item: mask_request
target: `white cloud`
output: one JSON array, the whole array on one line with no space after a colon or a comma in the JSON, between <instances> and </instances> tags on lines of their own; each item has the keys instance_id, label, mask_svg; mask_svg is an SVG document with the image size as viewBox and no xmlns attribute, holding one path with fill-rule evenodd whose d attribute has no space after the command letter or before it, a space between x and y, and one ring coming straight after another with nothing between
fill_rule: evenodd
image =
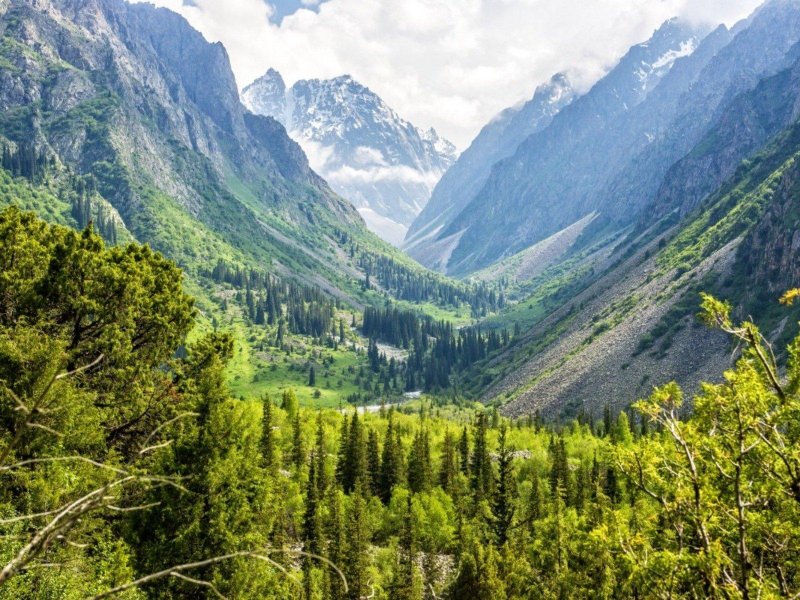
<instances>
[{"instance_id":1,"label":"white cloud","mask_svg":"<svg viewBox=\"0 0 800 600\"><path fill-rule=\"evenodd\" d=\"M442 176L442 172L425 172L403 165L377 166L355 168L348 166L343 166L336 169L320 172L333 187L355 185L367 185L379 183L389 183L423 185L432 190Z\"/></svg>"},{"instance_id":2,"label":"white cloud","mask_svg":"<svg viewBox=\"0 0 800 600\"><path fill-rule=\"evenodd\" d=\"M399 114L421 127L432 126L463 149L484 124L499 111L531 95L535 86L558 71L569 70L573 78L588 87L632 45L647 38L664 20L677 15L699 21L732 23L750 13L761 0L331 0L316 7L319 13L305 8L283 19L280 27L269 22L271 10L263 0L194 0L191 7L179 0L150 0L181 13L211 41L221 41L227 46L239 84L244 86L272 66L280 71L289 84L302 78L326 78L348 73L381 95Z\"/></svg>"}]
</instances>

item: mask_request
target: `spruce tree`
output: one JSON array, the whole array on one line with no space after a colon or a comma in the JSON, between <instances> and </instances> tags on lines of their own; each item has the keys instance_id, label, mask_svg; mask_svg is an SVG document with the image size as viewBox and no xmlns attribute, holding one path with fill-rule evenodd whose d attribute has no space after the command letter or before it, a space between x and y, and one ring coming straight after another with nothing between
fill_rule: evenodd
<instances>
[{"instance_id":1,"label":"spruce tree","mask_svg":"<svg viewBox=\"0 0 800 600\"><path fill-rule=\"evenodd\" d=\"M366 451L366 442L364 435L363 427L357 409L353 414L349 428L342 486L346 494L350 494L355 488L357 483L362 480L366 481L367 470Z\"/></svg>"},{"instance_id":2,"label":"spruce tree","mask_svg":"<svg viewBox=\"0 0 800 600\"><path fill-rule=\"evenodd\" d=\"M511 526L515 509L515 500L516 486L513 469L513 451L507 445L507 430L504 424L500 431L498 455L498 471L492 505L492 528L497 545L502 547L508 539L508 532Z\"/></svg>"},{"instance_id":3,"label":"spruce tree","mask_svg":"<svg viewBox=\"0 0 800 600\"><path fill-rule=\"evenodd\" d=\"M329 520L327 530L328 543L327 548L327 557L339 570L343 570L346 562L346 530L344 509L341 492L333 487L329 503ZM326 571L327 593L326 598L333 600L343 600L348 597L345 591L345 585L338 572L329 569Z\"/></svg>"},{"instance_id":4,"label":"spruce tree","mask_svg":"<svg viewBox=\"0 0 800 600\"><path fill-rule=\"evenodd\" d=\"M326 467L327 463L327 453L324 423L322 417L322 412L319 412L317 418L317 428L314 452L315 468L317 488L317 498L324 498L327 492L329 481Z\"/></svg>"},{"instance_id":5,"label":"spruce tree","mask_svg":"<svg viewBox=\"0 0 800 600\"><path fill-rule=\"evenodd\" d=\"M348 464L349 432L349 419L347 415L343 415L341 428L340 432L335 475L336 481L340 487L344 488L347 475Z\"/></svg>"},{"instance_id":6,"label":"spruce tree","mask_svg":"<svg viewBox=\"0 0 800 600\"><path fill-rule=\"evenodd\" d=\"M486 414L482 413L478 415L475 426L475 440L470 465L471 485L476 502L486 499L490 495L492 484L492 469L491 462L488 450L486 433L487 431L487 419Z\"/></svg>"},{"instance_id":7,"label":"spruce tree","mask_svg":"<svg viewBox=\"0 0 800 600\"><path fill-rule=\"evenodd\" d=\"M457 476L457 465L455 441L451 431L448 429L445 434L441 456L441 460L439 474L439 484L448 494L452 495L454 490L455 481Z\"/></svg>"},{"instance_id":8,"label":"spruce tree","mask_svg":"<svg viewBox=\"0 0 800 600\"><path fill-rule=\"evenodd\" d=\"M393 490L400 480L400 459L395 441L393 410L390 410L389 415L386 435L382 452L380 472L380 500L387 505L391 498Z\"/></svg>"},{"instance_id":9,"label":"spruce tree","mask_svg":"<svg viewBox=\"0 0 800 600\"><path fill-rule=\"evenodd\" d=\"M418 571L415 563L417 552L417 544L412 507L412 495L408 494L405 513L398 545L398 554L397 567L392 584L391 595L392 600L419 600L422 598Z\"/></svg>"},{"instance_id":10,"label":"spruce tree","mask_svg":"<svg viewBox=\"0 0 800 600\"><path fill-rule=\"evenodd\" d=\"M408 485L412 492L417 493L428 490L432 483L432 468L430 452L429 433L425 430L421 430L416 433L410 451L408 463Z\"/></svg>"},{"instance_id":11,"label":"spruce tree","mask_svg":"<svg viewBox=\"0 0 800 600\"><path fill-rule=\"evenodd\" d=\"M307 553L319 556L322 552L322 526L321 522L319 488L317 472L317 460L314 452L312 452L306 489L302 534L303 550ZM307 599L313 598L313 583L312 572L315 560L310 556L304 556L303 563L305 594Z\"/></svg>"},{"instance_id":12,"label":"spruce tree","mask_svg":"<svg viewBox=\"0 0 800 600\"><path fill-rule=\"evenodd\" d=\"M368 558L367 554L369 541L367 528L365 492L363 480L359 480L353 490L347 513L345 537L346 541L343 568L347 581L349 590L348 597L352 600L358 600L367 595L368 582L367 578Z\"/></svg>"},{"instance_id":13,"label":"spruce tree","mask_svg":"<svg viewBox=\"0 0 800 600\"><path fill-rule=\"evenodd\" d=\"M267 394L262 399L263 412L262 421L262 430L260 447L264 467L268 469L273 466L274 462L275 445L274 440L272 402Z\"/></svg>"},{"instance_id":14,"label":"spruce tree","mask_svg":"<svg viewBox=\"0 0 800 600\"><path fill-rule=\"evenodd\" d=\"M469 476L469 469L470 447L467 427L464 426L459 442L458 450L459 452L459 466L461 471L465 476Z\"/></svg>"}]
</instances>

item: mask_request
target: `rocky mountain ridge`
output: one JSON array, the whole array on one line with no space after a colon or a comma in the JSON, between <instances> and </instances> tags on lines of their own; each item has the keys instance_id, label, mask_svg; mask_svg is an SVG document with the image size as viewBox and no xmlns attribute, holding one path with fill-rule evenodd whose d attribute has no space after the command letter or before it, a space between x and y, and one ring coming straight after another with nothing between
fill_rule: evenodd
<instances>
[{"instance_id":1,"label":"rocky mountain ridge","mask_svg":"<svg viewBox=\"0 0 800 600\"><path fill-rule=\"evenodd\" d=\"M456 158L456 148L431 129L423 131L403 119L376 94L347 75L328 80L299 80L288 89L278 71L272 69L242 90L242 100L254 113L273 117L284 124L292 137L304 147L314 167L338 193L352 202L375 232L398 246L406 229L426 204L435 185Z\"/></svg>"}]
</instances>

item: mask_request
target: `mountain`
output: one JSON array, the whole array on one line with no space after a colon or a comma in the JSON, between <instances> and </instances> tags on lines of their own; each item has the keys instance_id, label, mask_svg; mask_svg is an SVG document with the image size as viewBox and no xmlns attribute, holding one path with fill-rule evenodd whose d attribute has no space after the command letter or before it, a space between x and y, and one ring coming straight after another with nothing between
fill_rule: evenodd
<instances>
[{"instance_id":1,"label":"mountain","mask_svg":"<svg viewBox=\"0 0 800 600\"><path fill-rule=\"evenodd\" d=\"M712 61L694 90L717 90L714 114L697 117L707 122L707 132L662 175L658 191L625 234L607 243L577 246L574 252L531 275L530 293L504 316L504 322L527 323L525 334L510 348L482 365L480 378L493 380L483 388L484 399L503 402L508 413L518 415L540 410L563 416L598 410L606 402L622 407L649 393L653 386L676 380L689 389L718 378L736 356L725 337L699 327L696 317L702 291L729 301L738 317L755 316L770 341L780 348L791 335L787 324L799 318L797 307L790 313L779 309L777 301L784 291L800 286L798 221L800 188L800 42L790 46L783 54L765 47L760 57L773 55L760 79L753 77L745 49L765 44L766 37L778 38L790 28L793 2L770 3L737 28L735 37ZM518 266L508 260L490 271L505 277ZM705 87L712 78L729 83L722 94L719 86ZM692 130L667 134L663 139L684 139ZM684 107L699 102L686 97Z\"/></svg>"},{"instance_id":2,"label":"mountain","mask_svg":"<svg viewBox=\"0 0 800 600\"><path fill-rule=\"evenodd\" d=\"M303 152L276 120L251 114L242 106L226 51L220 44L210 44L175 13L143 4L129 4L120 0L16 0L4 4L0 15L1 51L0 64L0 135L18 147L30 147L53 163L51 185L81 178L96 195L92 201L116 212L119 227L174 259L192 275L209 269L220 259L265 267L331 283L346 276L347 269L324 254L336 248L336 228L356 231L364 227L361 218L310 167ZM303 242L304 237L314 237L314 247ZM50 215L58 220L69 220L69 215Z\"/></svg>"},{"instance_id":3,"label":"mountain","mask_svg":"<svg viewBox=\"0 0 800 600\"><path fill-rule=\"evenodd\" d=\"M721 26L707 35L704 30L674 20L664 24L648 42L634 47L607 76L586 94L561 111L547 128L526 138L514 155L494 165L488 179L469 204L426 243L446 250L448 274L467 274L514 255L580 223L586 230L581 242L583 246L595 243L641 219L654 216L647 211L670 168L693 149L711 128L724 107L735 96L789 65L791 48L800 38L800 9L794 0L773 0L730 31Z\"/></svg>"},{"instance_id":4,"label":"mountain","mask_svg":"<svg viewBox=\"0 0 800 600\"><path fill-rule=\"evenodd\" d=\"M554 116L551 123L527 137L512 155L493 165L489 176L480 188L471 191L471 200L459 213L451 217L426 244L447 247L448 258L445 271L462 274L487 266L571 225L594 211L590 198L620 163L624 164L649 140L648 134L670 115L662 109L686 89L682 85L688 78L683 72L696 72L713 53L702 52L694 56L708 30L673 19L664 24L648 41L633 47L619 63L585 95L574 101ZM639 109L663 85L673 92L653 110ZM629 118L634 113L645 113L638 119Z\"/></svg>"},{"instance_id":5,"label":"mountain","mask_svg":"<svg viewBox=\"0 0 800 600\"><path fill-rule=\"evenodd\" d=\"M383 238L397 245L401 243L408 227L426 204L435 185L456 158L455 147L431 129L423 131L404 120L376 94L347 75L328 80L300 80L288 89L279 73L271 68L266 74L242 90L242 101L253 113L273 117L285 125L290 134L306 151L314 168L327 180L336 191L356 206L370 228Z\"/></svg>"},{"instance_id":6,"label":"mountain","mask_svg":"<svg viewBox=\"0 0 800 600\"><path fill-rule=\"evenodd\" d=\"M222 263L222 271L244 272L254 269L319 290L359 308L381 294L410 294L400 286L380 287L390 271L402 281L425 280L431 285L451 286L369 232L357 210L331 189L311 167L305 153L276 119L251 113L241 102L227 53L222 44L208 42L178 14L143 3L130 4L122 0L16 0L0 3L0 146L7 169L27 177L33 189L16 184L0 193L0 204L14 203L37 212L47 220L80 228L93 221L109 240L145 242L180 265L210 317L218 309L211 274ZM418 143L420 155L434 157L434 147L443 148L440 139L430 135ZM384 265L372 288L362 283L376 261Z\"/></svg>"},{"instance_id":7,"label":"mountain","mask_svg":"<svg viewBox=\"0 0 800 600\"><path fill-rule=\"evenodd\" d=\"M575 93L566 74L557 74L547 83L537 88L532 99L519 106L506 109L485 126L467 150L463 152L437 185L428 203L410 227L403 247L412 257L432 268L441 269L445 267L443 256L437 253L437 246L429 246L426 241L435 236L448 219L458 214L469 202L486 181L494 164L513 154L519 145L530 135L549 125L555 115L575 99Z\"/></svg>"}]
</instances>

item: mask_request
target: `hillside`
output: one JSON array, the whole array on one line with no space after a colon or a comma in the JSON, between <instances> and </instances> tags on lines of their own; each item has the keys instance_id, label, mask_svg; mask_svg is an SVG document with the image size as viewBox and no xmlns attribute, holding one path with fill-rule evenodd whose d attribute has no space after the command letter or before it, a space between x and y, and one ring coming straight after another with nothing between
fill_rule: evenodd
<instances>
[{"instance_id":1,"label":"hillside","mask_svg":"<svg viewBox=\"0 0 800 600\"><path fill-rule=\"evenodd\" d=\"M668 220L616 243L613 248L587 252L574 266L561 273L561 283L548 286L556 271L541 276L544 283L506 319L524 318L523 306L535 307L532 329L512 348L485 366L486 373L497 373L497 378L485 393L485 399L497 399L509 414L518 415L541 409L564 416L610 403L623 407L653 387L676 379L692 390L728 367L736 353L722 337L713 335L695 320L701 292L711 292L732 302L738 315L755 315L779 348L786 340L788 322L797 317L775 312L777 297L799 283L796 267L796 223L800 129L795 123L772 138L762 150L747 159L724 185L684 218ZM733 106L740 106L745 97L735 99ZM741 122L723 121L737 128ZM728 146L720 146L718 151L728 153Z\"/></svg>"}]
</instances>

